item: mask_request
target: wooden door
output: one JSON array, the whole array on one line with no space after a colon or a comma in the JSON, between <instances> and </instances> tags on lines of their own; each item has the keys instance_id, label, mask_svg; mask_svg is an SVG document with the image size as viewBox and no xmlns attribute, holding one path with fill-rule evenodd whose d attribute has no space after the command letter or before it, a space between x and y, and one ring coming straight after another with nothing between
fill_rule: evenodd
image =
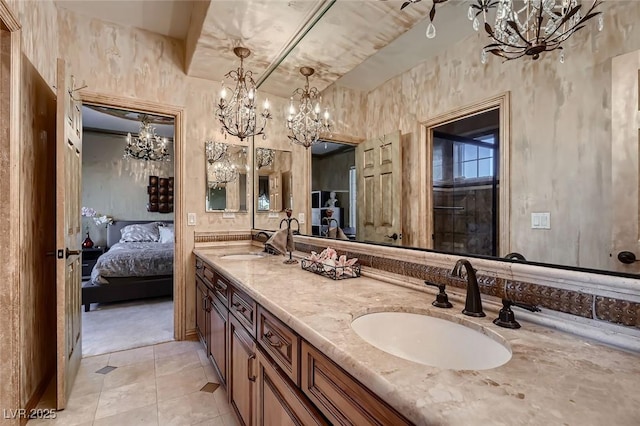
<instances>
[{"instance_id":1,"label":"wooden door","mask_svg":"<svg viewBox=\"0 0 640 426\"><path fill-rule=\"evenodd\" d=\"M82 355L81 334L81 232L80 212L81 208L81 166L82 132L81 104L77 93L72 92L73 86L73 76L67 75L64 61L58 58L57 67L57 137L56 160L57 171L56 180L56 230L57 252L56 272L57 276L56 304L57 308L57 376L56 405L59 410L65 408L79 367Z\"/></svg>"},{"instance_id":2,"label":"wooden door","mask_svg":"<svg viewBox=\"0 0 640 426\"><path fill-rule=\"evenodd\" d=\"M228 312L226 308L217 298L213 292L210 292L209 301L210 299L210 311L209 342L210 352L217 370L222 384L226 386L227 352L227 346Z\"/></svg>"},{"instance_id":3,"label":"wooden door","mask_svg":"<svg viewBox=\"0 0 640 426\"><path fill-rule=\"evenodd\" d=\"M400 131L366 141L357 146L356 155L357 204L359 210L357 230L357 238L364 241L379 242L401 245L402 231L402 157Z\"/></svg>"},{"instance_id":4,"label":"wooden door","mask_svg":"<svg viewBox=\"0 0 640 426\"><path fill-rule=\"evenodd\" d=\"M640 260L640 152L638 148L640 144L640 50L614 58L612 62L612 166L612 198L611 206L613 210L612 223L612 269L636 273L640 272L640 262L623 263L617 259L620 252L631 252Z\"/></svg>"},{"instance_id":5,"label":"wooden door","mask_svg":"<svg viewBox=\"0 0 640 426\"><path fill-rule=\"evenodd\" d=\"M228 386L230 403L236 413L241 425L246 426L251 426L255 424L254 415L254 392L256 376L255 371L255 343L253 339L233 315L229 315L229 330L230 334L229 341L229 360L230 364L229 369L229 377Z\"/></svg>"},{"instance_id":6,"label":"wooden door","mask_svg":"<svg viewBox=\"0 0 640 426\"><path fill-rule=\"evenodd\" d=\"M256 425L261 426L285 426L308 425L325 425L329 424L298 388L289 383L281 371L262 351L258 350L257 355L258 366L257 389L257 402Z\"/></svg>"}]
</instances>

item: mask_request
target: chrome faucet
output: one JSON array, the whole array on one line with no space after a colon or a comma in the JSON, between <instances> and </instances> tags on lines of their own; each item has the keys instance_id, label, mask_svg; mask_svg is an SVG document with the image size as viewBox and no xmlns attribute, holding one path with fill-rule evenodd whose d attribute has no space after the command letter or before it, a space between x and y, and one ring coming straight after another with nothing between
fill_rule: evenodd
<instances>
[{"instance_id":1,"label":"chrome faucet","mask_svg":"<svg viewBox=\"0 0 640 426\"><path fill-rule=\"evenodd\" d=\"M475 272L470 262L466 259L459 259L456 263L451 273L452 276L456 276L462 278L462 267L466 268L467 284L467 291L465 307L462 313L469 316L478 317L483 317L487 315L483 311L479 288Z\"/></svg>"}]
</instances>

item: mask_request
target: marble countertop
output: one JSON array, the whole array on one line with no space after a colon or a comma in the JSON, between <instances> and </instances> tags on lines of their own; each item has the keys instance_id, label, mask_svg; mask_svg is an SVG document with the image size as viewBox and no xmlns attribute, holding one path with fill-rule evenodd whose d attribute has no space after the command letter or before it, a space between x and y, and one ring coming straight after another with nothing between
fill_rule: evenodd
<instances>
[{"instance_id":1,"label":"marble countertop","mask_svg":"<svg viewBox=\"0 0 640 426\"><path fill-rule=\"evenodd\" d=\"M430 289L412 289L364 276L354 279L334 280L302 270L299 264L285 265L281 255L246 261L221 259L222 255L259 249L248 245L228 248L195 248L194 253L219 270L236 285L392 406L418 425L467 425L472 423L498 425L531 424L598 425L608 424L623 425L640 425L640 354L622 351L566 333L524 321L515 313L523 328L516 330L501 328L491 323L497 314L487 311L487 318L473 318L462 315L463 303L452 299L453 309L439 309L431 306L435 293ZM502 366L488 370L445 370L408 361L386 353L365 342L349 327L352 320L364 314L379 311L401 311L428 314L484 329L486 334L498 334L511 346L512 359Z\"/></svg>"}]
</instances>

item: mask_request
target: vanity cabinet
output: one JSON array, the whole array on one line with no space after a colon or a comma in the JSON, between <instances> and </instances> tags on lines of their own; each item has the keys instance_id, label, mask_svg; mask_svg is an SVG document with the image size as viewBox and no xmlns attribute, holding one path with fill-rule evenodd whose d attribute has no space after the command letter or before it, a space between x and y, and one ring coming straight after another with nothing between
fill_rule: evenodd
<instances>
[{"instance_id":1,"label":"vanity cabinet","mask_svg":"<svg viewBox=\"0 0 640 426\"><path fill-rule=\"evenodd\" d=\"M241 424L245 426L254 425L254 407L253 407L256 377L255 369L256 357L256 347L255 342L251 336L234 316L229 316L229 330L230 334L229 343L229 369L228 394L231 405L235 411Z\"/></svg>"},{"instance_id":2,"label":"vanity cabinet","mask_svg":"<svg viewBox=\"0 0 640 426\"><path fill-rule=\"evenodd\" d=\"M318 411L300 391L297 387L290 384L282 369L259 347L257 353L257 392L259 396L256 408L256 425L261 426L302 425L325 425L329 424Z\"/></svg>"},{"instance_id":3,"label":"vanity cabinet","mask_svg":"<svg viewBox=\"0 0 640 426\"><path fill-rule=\"evenodd\" d=\"M401 415L302 338L279 319L203 261L197 257L196 269L196 326L212 362L220 377L222 386L226 386L229 402L242 426L319 425L336 424L351 425L411 424Z\"/></svg>"}]
</instances>

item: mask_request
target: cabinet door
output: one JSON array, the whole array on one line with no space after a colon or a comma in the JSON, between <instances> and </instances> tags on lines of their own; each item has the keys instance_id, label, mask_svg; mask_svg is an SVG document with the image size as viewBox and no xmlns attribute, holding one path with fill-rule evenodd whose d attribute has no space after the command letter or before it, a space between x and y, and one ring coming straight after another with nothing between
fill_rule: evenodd
<instances>
[{"instance_id":1,"label":"cabinet door","mask_svg":"<svg viewBox=\"0 0 640 426\"><path fill-rule=\"evenodd\" d=\"M269 184L270 206L270 211L281 211L282 209L281 179L281 173L273 173L269 175Z\"/></svg>"},{"instance_id":2,"label":"cabinet door","mask_svg":"<svg viewBox=\"0 0 640 426\"><path fill-rule=\"evenodd\" d=\"M285 377L280 369L259 349L257 355L258 363L257 392L257 403L256 422L258 426L317 425L327 425L328 423L318 411L299 390Z\"/></svg>"},{"instance_id":3,"label":"cabinet door","mask_svg":"<svg viewBox=\"0 0 640 426\"><path fill-rule=\"evenodd\" d=\"M229 373L228 388L230 401L231 405L235 411L239 421L244 426L251 426L255 424L254 407L256 372L256 360L255 343L253 339L233 315L229 315L229 330L230 334L229 343L229 363Z\"/></svg>"},{"instance_id":4,"label":"cabinet door","mask_svg":"<svg viewBox=\"0 0 640 426\"><path fill-rule=\"evenodd\" d=\"M210 347L210 353L213 359L214 366L217 370L218 374L223 385L226 385L227 357L227 345L228 311L212 293L210 299L211 306L210 315L209 339Z\"/></svg>"},{"instance_id":5,"label":"cabinet door","mask_svg":"<svg viewBox=\"0 0 640 426\"><path fill-rule=\"evenodd\" d=\"M201 341L207 349L208 354L208 344L207 321L208 292L207 288L201 279L196 276L196 330Z\"/></svg>"}]
</instances>

